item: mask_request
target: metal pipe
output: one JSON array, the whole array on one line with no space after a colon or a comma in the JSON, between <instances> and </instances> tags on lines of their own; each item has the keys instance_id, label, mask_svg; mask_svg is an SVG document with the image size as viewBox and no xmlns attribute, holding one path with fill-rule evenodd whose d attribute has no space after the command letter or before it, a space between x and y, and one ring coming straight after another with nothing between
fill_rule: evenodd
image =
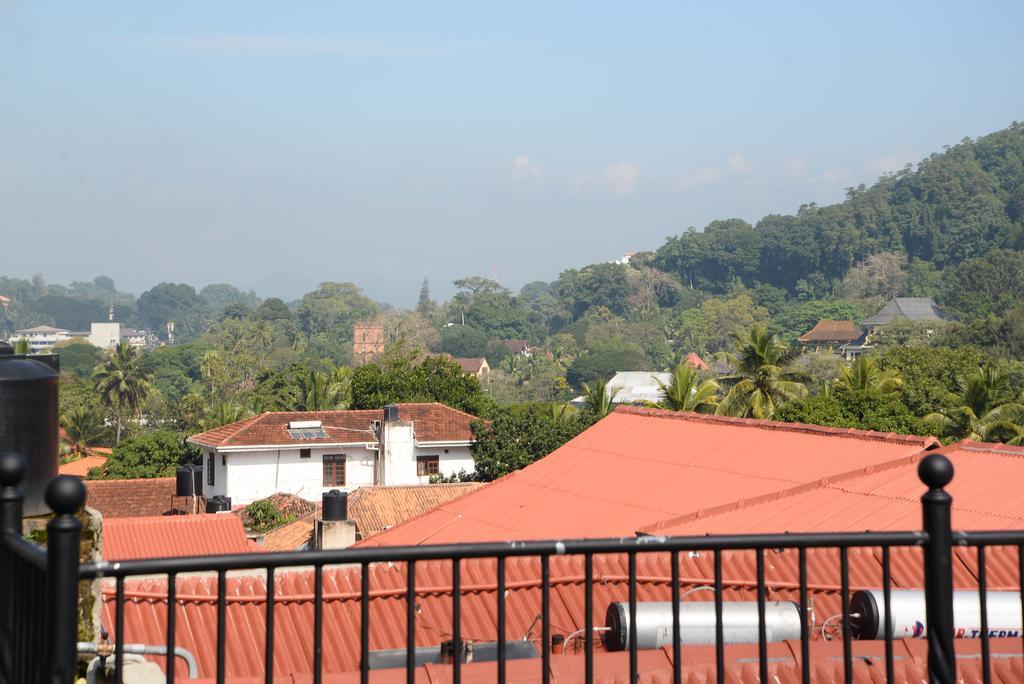
<instances>
[{"instance_id":1,"label":"metal pipe","mask_svg":"<svg viewBox=\"0 0 1024 684\"><path fill-rule=\"evenodd\" d=\"M163 645L153 645L137 643L128 643L123 645L124 654L143 655L167 655L167 647ZM108 644L99 644L91 642L77 642L77 652L85 654L95 654L102 657L113 657L113 646ZM188 650L177 645L174 649L175 656L183 659L187 664L189 672L189 679L197 679L199 675L198 663L194 655Z\"/></svg>"}]
</instances>

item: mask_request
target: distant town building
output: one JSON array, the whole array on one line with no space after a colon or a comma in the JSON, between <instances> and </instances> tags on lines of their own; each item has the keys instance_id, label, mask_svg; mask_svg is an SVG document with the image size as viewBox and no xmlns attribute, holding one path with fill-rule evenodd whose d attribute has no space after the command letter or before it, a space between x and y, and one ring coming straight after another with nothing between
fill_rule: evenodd
<instances>
[{"instance_id":1,"label":"distant town building","mask_svg":"<svg viewBox=\"0 0 1024 684\"><path fill-rule=\"evenodd\" d=\"M955 320L955 318L940 310L932 298L907 298L895 297L888 302L877 314L863 321L863 325L867 328L869 333L873 332L877 329L898 319L903 319L915 322L921 322Z\"/></svg>"},{"instance_id":2,"label":"distant town building","mask_svg":"<svg viewBox=\"0 0 1024 684\"><path fill-rule=\"evenodd\" d=\"M118 322L91 323L91 329L87 339L93 346L105 349L113 348L123 341L136 348L143 348L155 341L155 337L150 333L121 326Z\"/></svg>"},{"instance_id":3,"label":"distant town building","mask_svg":"<svg viewBox=\"0 0 1024 684\"><path fill-rule=\"evenodd\" d=\"M489 379L490 368L486 358L452 358L452 360L458 363L463 372L469 375L475 375L481 382L485 382Z\"/></svg>"},{"instance_id":4,"label":"distant town building","mask_svg":"<svg viewBox=\"0 0 1024 684\"><path fill-rule=\"evenodd\" d=\"M521 339L507 339L500 342L508 348L509 352L514 355L532 356L532 350L527 340Z\"/></svg>"},{"instance_id":5,"label":"distant town building","mask_svg":"<svg viewBox=\"0 0 1024 684\"><path fill-rule=\"evenodd\" d=\"M278 493L292 494L311 501L320 501L324 492L334 489L352 490L364 485L426 485L432 475L450 476L475 469L470 446L474 440L470 425L477 417L437 403L393 404L382 411L370 410L266 413L193 436L186 440L203 451L205 484L204 496L229 496L233 505L245 504Z\"/></svg>"},{"instance_id":6,"label":"distant town building","mask_svg":"<svg viewBox=\"0 0 1024 684\"><path fill-rule=\"evenodd\" d=\"M365 364L373 362L384 353L385 345L384 324L373 322L358 322L354 324L353 339L353 359L358 364Z\"/></svg>"},{"instance_id":7,"label":"distant town building","mask_svg":"<svg viewBox=\"0 0 1024 684\"><path fill-rule=\"evenodd\" d=\"M831 320L827 319L819 321L810 331L796 339L804 348L819 351L823 350L841 353L843 348L847 345L852 345L864 337L864 331L851 320Z\"/></svg>"},{"instance_id":8,"label":"distant town building","mask_svg":"<svg viewBox=\"0 0 1024 684\"><path fill-rule=\"evenodd\" d=\"M9 340L12 345L26 339L29 348L29 352L34 354L51 351L58 342L70 339L75 335L71 331L50 326L43 325L25 329L17 330Z\"/></svg>"},{"instance_id":9,"label":"distant town building","mask_svg":"<svg viewBox=\"0 0 1024 684\"><path fill-rule=\"evenodd\" d=\"M11 303L11 299L5 296L0 295L0 308L7 309Z\"/></svg>"},{"instance_id":10,"label":"distant town building","mask_svg":"<svg viewBox=\"0 0 1024 684\"><path fill-rule=\"evenodd\" d=\"M635 256L636 252L625 252L623 256L608 263L623 265L628 265L633 257Z\"/></svg>"}]
</instances>

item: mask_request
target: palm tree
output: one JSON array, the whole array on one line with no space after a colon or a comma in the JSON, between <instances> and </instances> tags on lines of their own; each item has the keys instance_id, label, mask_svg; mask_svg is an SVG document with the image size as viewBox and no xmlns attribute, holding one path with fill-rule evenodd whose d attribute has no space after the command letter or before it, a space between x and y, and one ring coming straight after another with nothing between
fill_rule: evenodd
<instances>
[{"instance_id":1,"label":"palm tree","mask_svg":"<svg viewBox=\"0 0 1024 684\"><path fill-rule=\"evenodd\" d=\"M14 354L22 355L26 355L30 353L30 349L27 337L18 340L14 343L13 350Z\"/></svg>"},{"instance_id":2,"label":"palm tree","mask_svg":"<svg viewBox=\"0 0 1024 684\"><path fill-rule=\"evenodd\" d=\"M152 389L151 375L142 368L142 355L126 342L122 342L108 353L106 358L95 370L92 377L93 383L103 405L114 412L116 424L116 438L115 443L119 443L125 419L138 413L142 404L149 395Z\"/></svg>"},{"instance_id":3,"label":"palm tree","mask_svg":"<svg viewBox=\"0 0 1024 684\"><path fill-rule=\"evenodd\" d=\"M299 390L298 405L295 407L299 410L314 411L347 408L351 401L351 372L347 367L333 368L328 372L309 370L305 375L300 375L297 382Z\"/></svg>"},{"instance_id":4,"label":"palm tree","mask_svg":"<svg viewBox=\"0 0 1024 684\"><path fill-rule=\"evenodd\" d=\"M722 415L771 419L779 407L787 401L805 396L808 390L803 383L804 374L794 368L794 363L800 353L792 349L764 326L758 325L753 327L747 335L735 334L736 353L721 353L720 357L726 360L735 371L722 379L729 387L727 394L718 405L716 413Z\"/></svg>"},{"instance_id":5,"label":"palm tree","mask_svg":"<svg viewBox=\"0 0 1024 684\"><path fill-rule=\"evenodd\" d=\"M1024 403L1014 398L1007 378L996 369L984 368L966 378L958 379L959 392L950 397L951 407L925 416L925 420L936 423L945 437L964 438L980 441L1005 441L1011 444L1024 444Z\"/></svg>"},{"instance_id":6,"label":"palm tree","mask_svg":"<svg viewBox=\"0 0 1024 684\"><path fill-rule=\"evenodd\" d=\"M684 361L675 367L670 381L667 385L658 380L658 383L666 398L660 403L662 407L677 411L711 412L717 405L717 393L720 387L718 383L711 379L703 379L698 371Z\"/></svg>"},{"instance_id":7,"label":"palm tree","mask_svg":"<svg viewBox=\"0 0 1024 684\"><path fill-rule=\"evenodd\" d=\"M575 415L576 411L571 405L557 402L549 402L544 409L544 416L552 423L557 424L566 423Z\"/></svg>"},{"instance_id":8,"label":"palm tree","mask_svg":"<svg viewBox=\"0 0 1024 684\"><path fill-rule=\"evenodd\" d=\"M881 369L875 358L860 355L851 366L843 366L840 370L840 374L836 382L837 386L852 391L859 390L872 391L884 394L892 394L900 390L903 384L903 379L895 369Z\"/></svg>"},{"instance_id":9,"label":"palm tree","mask_svg":"<svg viewBox=\"0 0 1024 684\"><path fill-rule=\"evenodd\" d=\"M606 380L601 379L597 379L592 387L587 384L583 384L583 390L585 403L590 410L595 414L598 419L605 417L614 409L614 399L620 390L619 388L609 391Z\"/></svg>"},{"instance_id":10,"label":"palm tree","mask_svg":"<svg viewBox=\"0 0 1024 684\"><path fill-rule=\"evenodd\" d=\"M84 406L79 406L69 412L61 416L60 421L73 452L88 453L88 447L95 445L103 440L109 434L102 415Z\"/></svg>"},{"instance_id":11,"label":"palm tree","mask_svg":"<svg viewBox=\"0 0 1024 684\"><path fill-rule=\"evenodd\" d=\"M252 415L249 410L244 407L228 402L219 402L210 408L206 414L200 421L200 425L203 430L211 430L215 428L237 422L246 419Z\"/></svg>"}]
</instances>

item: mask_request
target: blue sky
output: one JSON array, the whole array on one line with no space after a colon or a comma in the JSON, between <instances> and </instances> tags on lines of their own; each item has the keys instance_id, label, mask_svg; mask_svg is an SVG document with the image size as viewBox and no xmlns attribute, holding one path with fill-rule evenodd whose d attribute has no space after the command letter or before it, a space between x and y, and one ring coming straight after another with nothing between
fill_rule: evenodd
<instances>
[{"instance_id":1,"label":"blue sky","mask_svg":"<svg viewBox=\"0 0 1024 684\"><path fill-rule=\"evenodd\" d=\"M426 275L438 297L451 294L451 280L467 275L492 275L514 289L531 280L553 280L561 270L659 246L665 237L719 218L793 212L802 202L838 202L845 187L867 182L968 136L983 135L1024 117L1019 28L1024 20L1024 3L679 3L478 3L36 2L0 0L0 274L26 277L39 270L53 283L110 274L122 289L139 292L158 282L227 283L292 298L323 280L354 281L375 298L411 306Z\"/></svg>"}]
</instances>

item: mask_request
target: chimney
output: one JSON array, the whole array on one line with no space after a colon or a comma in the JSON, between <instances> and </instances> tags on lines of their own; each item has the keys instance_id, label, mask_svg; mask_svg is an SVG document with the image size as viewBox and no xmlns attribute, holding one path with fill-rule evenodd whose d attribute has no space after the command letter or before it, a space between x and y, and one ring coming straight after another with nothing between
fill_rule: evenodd
<instances>
[{"instance_id":1,"label":"chimney","mask_svg":"<svg viewBox=\"0 0 1024 684\"><path fill-rule=\"evenodd\" d=\"M331 490L323 495L321 516L315 520L314 535L314 548L318 550L335 550L347 548L356 542L356 526L354 521L347 518L347 503L348 493L337 490Z\"/></svg>"}]
</instances>

